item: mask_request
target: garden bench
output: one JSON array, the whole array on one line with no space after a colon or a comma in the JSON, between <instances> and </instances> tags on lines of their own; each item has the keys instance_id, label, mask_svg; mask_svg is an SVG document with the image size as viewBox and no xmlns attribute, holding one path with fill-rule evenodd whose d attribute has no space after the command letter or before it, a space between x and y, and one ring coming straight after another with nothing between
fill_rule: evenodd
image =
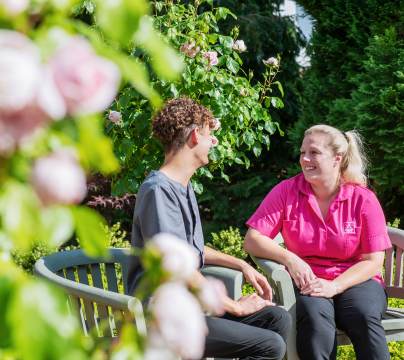
<instances>
[{"instance_id":1,"label":"garden bench","mask_svg":"<svg viewBox=\"0 0 404 360\"><path fill-rule=\"evenodd\" d=\"M125 318L135 320L137 330L142 334L146 334L146 326L143 314L142 303L134 297L127 294L127 286L128 266L130 261L137 261L136 257L130 255L130 249L110 248L108 258L93 258L88 256L81 250L65 251L52 254L39 259L35 264L34 273L63 288L68 294L68 305L70 309L77 308L83 330L87 336L90 332L100 337L116 337L119 333L120 325ZM213 276L223 281L231 298L238 299L242 294L243 276L240 271L216 266L206 266L201 270L204 275Z\"/></svg>"},{"instance_id":2,"label":"garden bench","mask_svg":"<svg viewBox=\"0 0 404 360\"><path fill-rule=\"evenodd\" d=\"M394 298L404 299L404 289L403 285L404 279L404 262L403 258L404 244L404 230L388 227L388 234L394 247L386 251L384 278L386 286L386 290L389 297ZM288 310L295 322L296 316L296 300L291 277L283 265L266 259L252 257L256 264L263 270L275 292L274 297L274 301L283 306ZM385 318L381 321L385 331L387 342L404 340L404 309L394 308L388 308ZM287 346L287 360L298 360L296 349L296 329L293 325ZM337 341L338 345L345 345L350 344L350 340L343 332L338 330L337 333ZM275 239L279 244L283 244L283 237L279 234Z\"/></svg>"}]
</instances>

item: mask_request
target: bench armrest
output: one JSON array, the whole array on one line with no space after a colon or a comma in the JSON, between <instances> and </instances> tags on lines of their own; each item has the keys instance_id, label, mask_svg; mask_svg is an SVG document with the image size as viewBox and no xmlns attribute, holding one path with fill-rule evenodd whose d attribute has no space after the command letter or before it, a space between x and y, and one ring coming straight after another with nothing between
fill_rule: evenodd
<instances>
[{"instance_id":1,"label":"bench armrest","mask_svg":"<svg viewBox=\"0 0 404 360\"><path fill-rule=\"evenodd\" d=\"M239 299L242 295L242 286L244 282L242 272L234 269L218 266L207 265L201 269L201 273L205 276L211 276L216 278L220 280L225 284L229 297L235 300Z\"/></svg>"},{"instance_id":2,"label":"bench armrest","mask_svg":"<svg viewBox=\"0 0 404 360\"><path fill-rule=\"evenodd\" d=\"M253 260L256 264L264 273L267 277L274 289L276 293L276 300L280 305L284 306L287 311L292 307L293 307L296 301L292 280L289 274L284 266L276 262L266 259L251 256Z\"/></svg>"}]
</instances>

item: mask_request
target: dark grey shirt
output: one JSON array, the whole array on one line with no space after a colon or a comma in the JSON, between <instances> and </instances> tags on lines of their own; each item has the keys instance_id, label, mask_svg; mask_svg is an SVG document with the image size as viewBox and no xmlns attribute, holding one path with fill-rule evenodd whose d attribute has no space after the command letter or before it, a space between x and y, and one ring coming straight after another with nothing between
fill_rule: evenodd
<instances>
[{"instance_id":1,"label":"dark grey shirt","mask_svg":"<svg viewBox=\"0 0 404 360\"><path fill-rule=\"evenodd\" d=\"M143 248L146 241L156 234L163 232L169 233L175 235L188 243L196 249L199 254L201 267L203 264L204 241L197 201L191 183L186 187L179 183L169 178L160 171L152 171L140 187L137 195L133 219L131 240L132 246L139 248ZM128 277L128 285L129 293L132 295L136 287L143 272L141 265L138 261L133 261L130 266Z\"/></svg>"}]
</instances>

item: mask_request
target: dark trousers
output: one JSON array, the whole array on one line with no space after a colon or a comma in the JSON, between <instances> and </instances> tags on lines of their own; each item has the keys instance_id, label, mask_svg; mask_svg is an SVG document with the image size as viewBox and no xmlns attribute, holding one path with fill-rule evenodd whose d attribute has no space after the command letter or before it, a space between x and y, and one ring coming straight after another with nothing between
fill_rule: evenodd
<instances>
[{"instance_id":1,"label":"dark trousers","mask_svg":"<svg viewBox=\"0 0 404 360\"><path fill-rule=\"evenodd\" d=\"M381 319L387 308L387 297L383 288L377 281L369 280L350 288L331 299L313 297L302 295L295 289L296 294L297 338L297 351L301 360L327 360L336 359L336 328L344 331L353 343L357 360L386 360L390 358L383 328L381 324Z\"/></svg>"},{"instance_id":2,"label":"dark trousers","mask_svg":"<svg viewBox=\"0 0 404 360\"><path fill-rule=\"evenodd\" d=\"M274 306L269 306L251 315L243 317L236 317L227 313L222 317L206 317L209 332L206 339L205 352L204 357L223 357L247 359L274 359L278 360L282 359L285 354L286 348L285 342L291 325L291 318L288 312L281 308Z\"/></svg>"}]
</instances>

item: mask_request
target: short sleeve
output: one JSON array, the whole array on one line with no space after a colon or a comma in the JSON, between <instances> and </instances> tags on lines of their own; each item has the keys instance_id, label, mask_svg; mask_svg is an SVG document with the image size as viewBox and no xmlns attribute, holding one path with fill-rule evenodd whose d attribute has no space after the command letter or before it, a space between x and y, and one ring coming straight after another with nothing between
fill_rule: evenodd
<instances>
[{"instance_id":1,"label":"short sleeve","mask_svg":"<svg viewBox=\"0 0 404 360\"><path fill-rule=\"evenodd\" d=\"M386 250L392 246L388 236L386 222L384 214L380 204L375 195L370 191L364 203L361 214L362 220L361 249L362 253L368 253Z\"/></svg>"},{"instance_id":2,"label":"short sleeve","mask_svg":"<svg viewBox=\"0 0 404 360\"><path fill-rule=\"evenodd\" d=\"M279 232L281 230L286 200L286 196L288 188L285 180L272 189L266 196L252 216L248 220L246 223L249 227L259 231L260 233L273 239Z\"/></svg>"},{"instance_id":3,"label":"short sleeve","mask_svg":"<svg viewBox=\"0 0 404 360\"><path fill-rule=\"evenodd\" d=\"M145 193L141 203L141 207L137 211L137 220L140 231L143 238L147 239L161 232L169 233L187 241L183 219L178 201L174 194L168 189L158 186L153 186Z\"/></svg>"}]
</instances>

